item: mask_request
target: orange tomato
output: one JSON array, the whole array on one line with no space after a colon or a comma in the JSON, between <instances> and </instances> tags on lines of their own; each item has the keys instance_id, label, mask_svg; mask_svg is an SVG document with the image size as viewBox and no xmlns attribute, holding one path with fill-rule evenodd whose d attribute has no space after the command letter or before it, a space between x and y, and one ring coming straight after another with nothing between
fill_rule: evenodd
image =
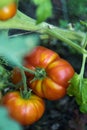
<instances>
[{"instance_id":1,"label":"orange tomato","mask_svg":"<svg viewBox=\"0 0 87 130\"><path fill-rule=\"evenodd\" d=\"M22 80L22 76L19 68L17 67L15 67L12 71L11 75L11 79L12 83L16 84L20 82Z\"/></svg>"},{"instance_id":2,"label":"orange tomato","mask_svg":"<svg viewBox=\"0 0 87 130\"><path fill-rule=\"evenodd\" d=\"M13 3L12 3L1 8L0 9L0 20L4 20L3 21L7 20L11 18L15 15L17 10L17 6L15 2Z\"/></svg>"},{"instance_id":3,"label":"orange tomato","mask_svg":"<svg viewBox=\"0 0 87 130\"><path fill-rule=\"evenodd\" d=\"M44 69L46 76L42 76L45 74L41 74L40 77L40 79L35 79L37 80L32 81L35 75L31 75L30 73L26 73L28 80L28 82L27 80L29 86L33 91L34 93L43 98L45 98L51 100L56 100L61 98L65 96L67 87L69 86L69 80L73 77L74 73L74 69L73 68L70 64L70 63L65 60L61 58L60 57L57 53L47 48L40 46L38 46L35 48L29 53L24 57L24 66L25 66L30 69L35 70L37 70L37 68L42 69Z\"/></svg>"},{"instance_id":4,"label":"orange tomato","mask_svg":"<svg viewBox=\"0 0 87 130\"><path fill-rule=\"evenodd\" d=\"M41 118L45 110L45 105L44 100L34 94L30 94L32 95L27 99L22 98L19 92L15 91L16 92L9 92L3 97L2 101L2 105L3 105L8 109L10 116L21 124L24 125L28 125L32 124L37 121Z\"/></svg>"}]
</instances>

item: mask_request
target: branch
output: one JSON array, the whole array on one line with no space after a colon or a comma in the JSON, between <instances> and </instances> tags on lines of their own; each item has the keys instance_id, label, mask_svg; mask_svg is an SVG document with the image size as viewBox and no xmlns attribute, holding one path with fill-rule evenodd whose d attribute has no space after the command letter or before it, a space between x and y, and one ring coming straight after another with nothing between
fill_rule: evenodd
<instances>
[{"instance_id":1,"label":"branch","mask_svg":"<svg viewBox=\"0 0 87 130\"><path fill-rule=\"evenodd\" d=\"M76 44L72 41L70 40L74 40L77 41L81 44L82 41L85 35L85 33L80 31L76 32L77 31L73 31L66 29L62 29L58 27L52 25L45 22L43 22L40 24L36 24L36 20L33 19L19 11L18 10L16 16L9 20L4 22L2 21L0 21L0 29L18 29L30 31L34 31L39 33L44 34L44 33L52 36L58 39L59 39L64 42L73 47L82 53L83 53L87 54L87 51L77 44Z\"/></svg>"}]
</instances>

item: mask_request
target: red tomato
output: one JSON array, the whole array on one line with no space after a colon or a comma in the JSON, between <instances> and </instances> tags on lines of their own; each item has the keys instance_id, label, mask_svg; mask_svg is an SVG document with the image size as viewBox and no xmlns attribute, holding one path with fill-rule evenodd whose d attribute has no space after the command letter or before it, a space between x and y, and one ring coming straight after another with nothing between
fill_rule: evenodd
<instances>
[{"instance_id":1,"label":"red tomato","mask_svg":"<svg viewBox=\"0 0 87 130\"><path fill-rule=\"evenodd\" d=\"M0 9L0 20L4 20L2 21L7 20L11 18L15 15L17 10L17 6L15 2L13 3L12 3L1 8Z\"/></svg>"},{"instance_id":2,"label":"red tomato","mask_svg":"<svg viewBox=\"0 0 87 130\"><path fill-rule=\"evenodd\" d=\"M16 84L20 82L22 80L22 76L19 68L15 67L12 71L11 79L12 83Z\"/></svg>"},{"instance_id":3,"label":"red tomato","mask_svg":"<svg viewBox=\"0 0 87 130\"><path fill-rule=\"evenodd\" d=\"M30 69L34 70L38 67L40 68L44 68L46 73L46 76L41 79L38 79L32 82L30 82L33 78L35 76L30 75L32 74L27 73L28 79L28 84L31 89L39 96L50 100L56 100L62 98L64 95L65 97L66 91L67 86L68 88L69 83L68 83L70 79L71 79L74 74L74 70L72 66L65 60L60 58L58 54L51 50L41 46L37 46L37 47L24 57L24 66L25 66Z\"/></svg>"},{"instance_id":4,"label":"red tomato","mask_svg":"<svg viewBox=\"0 0 87 130\"><path fill-rule=\"evenodd\" d=\"M23 125L29 125L35 122L41 118L45 110L45 104L43 100L44 99L42 99L39 97L35 95L34 94L29 97L29 99L26 99L22 98L19 92L9 92L3 97L2 101L2 105L3 105L7 108L9 112L11 117Z\"/></svg>"}]
</instances>

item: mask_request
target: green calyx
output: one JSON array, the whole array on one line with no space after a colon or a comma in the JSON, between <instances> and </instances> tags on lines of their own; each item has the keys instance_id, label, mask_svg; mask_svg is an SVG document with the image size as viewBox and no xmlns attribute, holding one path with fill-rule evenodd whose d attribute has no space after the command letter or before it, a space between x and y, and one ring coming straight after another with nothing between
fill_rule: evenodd
<instances>
[{"instance_id":1,"label":"green calyx","mask_svg":"<svg viewBox=\"0 0 87 130\"><path fill-rule=\"evenodd\" d=\"M21 89L20 94L22 98L27 100L28 98L29 100L30 95L31 97L32 91L30 88L28 92L28 89L27 91L23 90L23 92Z\"/></svg>"},{"instance_id":2,"label":"green calyx","mask_svg":"<svg viewBox=\"0 0 87 130\"><path fill-rule=\"evenodd\" d=\"M24 82L24 90L22 91L23 90L20 91L21 95L21 97L27 100L28 98L29 100L30 95L31 97L32 91L31 89L27 90L26 79L25 75L26 74L22 73ZM46 72L44 68L38 68L40 67L36 68L35 72L34 73L35 76L34 76L33 80L29 81L32 82L36 80L39 79L39 80L45 78L46 76ZM22 72L23 72L23 71L22 70Z\"/></svg>"},{"instance_id":3,"label":"green calyx","mask_svg":"<svg viewBox=\"0 0 87 130\"><path fill-rule=\"evenodd\" d=\"M34 79L42 79L46 77L46 72L44 68L38 68L40 67L36 68L35 72L35 76Z\"/></svg>"},{"instance_id":4,"label":"green calyx","mask_svg":"<svg viewBox=\"0 0 87 130\"><path fill-rule=\"evenodd\" d=\"M34 80L41 79L45 78L47 75L45 69L43 68L38 67L34 70L28 69L30 68L22 67L23 70L30 73L34 75L34 78L31 82Z\"/></svg>"}]
</instances>

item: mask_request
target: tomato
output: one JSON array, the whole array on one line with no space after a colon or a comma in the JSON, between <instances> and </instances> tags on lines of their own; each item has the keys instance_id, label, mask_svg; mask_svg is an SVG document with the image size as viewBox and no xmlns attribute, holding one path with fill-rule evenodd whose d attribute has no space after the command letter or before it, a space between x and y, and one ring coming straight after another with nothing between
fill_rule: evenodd
<instances>
[{"instance_id":1,"label":"tomato","mask_svg":"<svg viewBox=\"0 0 87 130\"><path fill-rule=\"evenodd\" d=\"M12 83L16 84L20 82L21 80L22 82L22 76L19 68L17 67L15 67L12 71L11 75L11 79Z\"/></svg>"},{"instance_id":2,"label":"tomato","mask_svg":"<svg viewBox=\"0 0 87 130\"><path fill-rule=\"evenodd\" d=\"M17 10L17 6L15 2L13 3L12 3L1 8L0 9L0 20L4 20L2 21L7 20L11 18L15 15Z\"/></svg>"},{"instance_id":3,"label":"tomato","mask_svg":"<svg viewBox=\"0 0 87 130\"><path fill-rule=\"evenodd\" d=\"M34 94L33 94L28 98L30 99L26 99L22 98L19 92L15 91L16 92L9 92L3 97L2 101L2 105L3 105L8 109L10 116L21 124L24 125L29 125L35 122L40 119L43 114L45 110L45 105L44 100Z\"/></svg>"},{"instance_id":4,"label":"tomato","mask_svg":"<svg viewBox=\"0 0 87 130\"><path fill-rule=\"evenodd\" d=\"M34 93L43 98L45 98L51 100L56 100L61 98L65 96L67 87L69 86L69 80L73 77L74 73L74 69L73 68L70 64L70 63L65 60L61 58L60 57L57 53L47 48L40 46L38 46L35 48L29 53L24 57L24 66L30 69L35 70L36 70L36 68L44 69L46 73L46 76L43 76L43 78L37 79L33 81L32 80L34 77L35 76L28 73L26 73L27 77L27 81L29 86L33 91Z\"/></svg>"}]
</instances>

